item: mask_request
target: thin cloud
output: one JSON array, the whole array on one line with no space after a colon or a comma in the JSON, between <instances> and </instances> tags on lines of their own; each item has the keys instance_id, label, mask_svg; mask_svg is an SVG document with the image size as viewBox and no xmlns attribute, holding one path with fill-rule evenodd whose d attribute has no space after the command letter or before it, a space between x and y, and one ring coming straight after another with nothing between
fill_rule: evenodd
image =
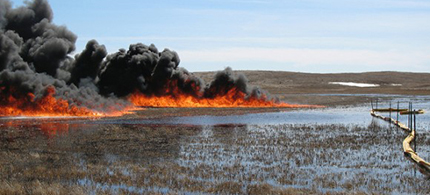
<instances>
[{"instance_id":1,"label":"thin cloud","mask_svg":"<svg viewBox=\"0 0 430 195\"><path fill-rule=\"evenodd\" d=\"M304 49L252 48L228 48L226 49L204 50L188 50L178 51L181 55L181 60L188 62L198 62L203 64L207 62L234 63L240 63L256 61L271 63L282 63L289 64L293 66L310 67L321 65L329 65L333 67L340 66L352 66L357 67L361 66L364 72L370 67L378 66L382 69L393 70L399 70L405 67L425 67L430 64L430 55L424 52L384 51L360 50L317 49Z\"/></svg>"}]
</instances>

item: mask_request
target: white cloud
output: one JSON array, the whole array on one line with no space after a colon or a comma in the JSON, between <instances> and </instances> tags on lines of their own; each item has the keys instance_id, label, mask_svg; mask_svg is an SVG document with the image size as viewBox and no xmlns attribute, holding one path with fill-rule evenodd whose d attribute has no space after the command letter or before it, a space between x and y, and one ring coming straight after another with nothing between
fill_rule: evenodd
<instances>
[{"instance_id":1,"label":"white cloud","mask_svg":"<svg viewBox=\"0 0 430 195\"><path fill-rule=\"evenodd\" d=\"M115 52L120 48L127 48L130 43L142 42L146 44L154 43L161 50L166 47L177 51L181 59L181 65L192 71L218 70L226 66L231 66L235 69L270 70L302 71L307 72L353 72L376 71L399 71L430 72L430 46L425 46L426 38L419 45L408 40L376 39L366 39L342 37L226 37L213 37L209 36L195 37L144 36L140 37L100 37L96 39L103 43L107 43L109 52ZM78 45L84 47L86 40L78 41Z\"/></svg>"},{"instance_id":2,"label":"white cloud","mask_svg":"<svg viewBox=\"0 0 430 195\"><path fill-rule=\"evenodd\" d=\"M327 66L327 72L336 72L336 68L344 70L348 70L348 68L354 67L351 71L389 70L396 71L430 71L430 55L424 52L414 51L407 52L403 51L383 51L361 50L320 49L302 49L280 48L227 48L225 49L201 50L186 50L178 51L181 55L181 61L189 63L211 63L213 62L238 64L257 61L271 63L281 63L288 64L292 67L300 67L301 70L307 71L312 71L310 68L317 66ZM258 69L266 69L265 64ZM251 69L257 69L255 67ZM309 67L309 70L305 68Z\"/></svg>"}]
</instances>

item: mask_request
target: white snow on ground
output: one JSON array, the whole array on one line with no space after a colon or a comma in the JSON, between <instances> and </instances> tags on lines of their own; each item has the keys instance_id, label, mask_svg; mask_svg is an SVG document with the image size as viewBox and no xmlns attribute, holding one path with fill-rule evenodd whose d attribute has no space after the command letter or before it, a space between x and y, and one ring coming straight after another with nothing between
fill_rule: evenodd
<instances>
[{"instance_id":1,"label":"white snow on ground","mask_svg":"<svg viewBox=\"0 0 430 195\"><path fill-rule=\"evenodd\" d=\"M348 82L329 82L329 84L343 85L346 86L361 87L378 87L381 85L377 84L362 83Z\"/></svg>"},{"instance_id":2,"label":"white snow on ground","mask_svg":"<svg viewBox=\"0 0 430 195\"><path fill-rule=\"evenodd\" d=\"M390 86L402 86L402 84L390 84Z\"/></svg>"}]
</instances>

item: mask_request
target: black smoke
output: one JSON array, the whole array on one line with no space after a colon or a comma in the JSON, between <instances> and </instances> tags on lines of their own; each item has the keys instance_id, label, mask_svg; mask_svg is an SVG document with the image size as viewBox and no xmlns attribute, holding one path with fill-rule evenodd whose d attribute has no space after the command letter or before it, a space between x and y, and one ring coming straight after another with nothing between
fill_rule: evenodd
<instances>
[{"instance_id":1,"label":"black smoke","mask_svg":"<svg viewBox=\"0 0 430 195\"><path fill-rule=\"evenodd\" d=\"M152 44L148 46L141 43L133 44L127 50L121 49L115 53L108 55L105 46L100 44L95 40L89 41L83 51L73 57L71 55L75 50L76 35L63 26L58 26L52 23L53 13L49 3L45 0L27 1L24 6L13 8L8 0L0 0L0 96L9 93L18 97L24 94L31 93L35 94L35 99L43 97L47 88L51 86L55 88L55 97L64 99L74 105L87 107L93 109L98 109L112 105L127 105L126 101L120 100L137 91L150 96L174 96L178 93L185 93L200 98L212 98L224 95L231 89L245 93L249 97L260 97L261 93L257 88L249 89L248 82L244 75L235 75L230 68L217 73L213 81L206 85L202 80L183 68L179 67L180 59L177 53L168 49L160 51Z\"/></svg>"},{"instance_id":2,"label":"black smoke","mask_svg":"<svg viewBox=\"0 0 430 195\"><path fill-rule=\"evenodd\" d=\"M85 85L86 84L81 82L85 80L93 81L97 77L99 70L104 58L106 57L107 53L106 49L104 45L99 45L96 40L92 40L87 43L86 47L80 54L76 55L75 60L72 65L72 68L68 71L70 71L70 75L69 84L71 83L77 86Z\"/></svg>"},{"instance_id":3,"label":"black smoke","mask_svg":"<svg viewBox=\"0 0 430 195\"><path fill-rule=\"evenodd\" d=\"M85 107L100 111L109 111L121 108L128 105L128 102L112 97L104 97L99 94L94 84L90 84L80 87L75 84L78 77L82 77L95 78L96 73L90 72L99 67L92 68L104 58L105 54L96 47L94 51L87 47L80 55L76 56L76 60L69 55L75 50L75 43L77 36L63 26L58 26L52 23L53 14L51 8L46 0L37 0L28 2L23 6L16 8L12 8L10 2L6 0L0 0L0 93L0 97L6 97L11 94L14 98L23 98L29 93L33 93L35 100L42 98L46 93L47 87L55 87L55 97L65 99L72 105ZM0 106L8 103L8 99L2 99ZM86 53L95 53L91 57Z\"/></svg>"}]
</instances>

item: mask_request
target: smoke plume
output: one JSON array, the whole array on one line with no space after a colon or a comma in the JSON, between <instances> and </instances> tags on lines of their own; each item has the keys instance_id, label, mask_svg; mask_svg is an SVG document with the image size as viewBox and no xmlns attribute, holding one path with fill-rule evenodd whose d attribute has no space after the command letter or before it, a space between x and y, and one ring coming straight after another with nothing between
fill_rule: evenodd
<instances>
[{"instance_id":1,"label":"smoke plume","mask_svg":"<svg viewBox=\"0 0 430 195\"><path fill-rule=\"evenodd\" d=\"M28 94L32 94L29 104L50 95L68 102L69 106L83 107L101 112L105 112L130 106L126 97L133 93L140 93L146 96L169 96L174 97L181 93L200 99L209 99L225 95L232 92L245 94L245 98L267 98L266 94L262 94L258 88L249 89L245 75L235 75L230 68L217 72L213 80L208 84L183 68L179 67L180 59L176 52L166 49L160 52L153 44L148 46L141 43L131 44L128 50L122 49L115 53L108 55L105 46L100 44L95 40L89 41L83 51L73 57L71 55L75 50L76 35L64 26L58 26L52 23L53 13L49 3L45 0L27 1L24 6L13 8L8 0L0 0L0 107L9 104L14 99L29 98Z\"/></svg>"}]
</instances>

